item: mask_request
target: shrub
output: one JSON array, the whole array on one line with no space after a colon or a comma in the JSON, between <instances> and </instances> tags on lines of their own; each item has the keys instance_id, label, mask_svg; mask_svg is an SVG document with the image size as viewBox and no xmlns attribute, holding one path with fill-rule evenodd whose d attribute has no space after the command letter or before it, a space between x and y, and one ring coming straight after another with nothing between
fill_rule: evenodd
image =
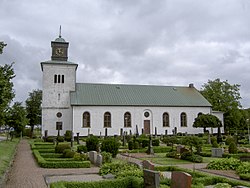
<instances>
[{"instance_id":1,"label":"shrub","mask_svg":"<svg viewBox=\"0 0 250 188\"><path fill-rule=\"evenodd\" d=\"M175 151L171 151L173 152L168 152L166 155L166 157L172 158L176 158L177 152Z\"/></svg>"},{"instance_id":2,"label":"shrub","mask_svg":"<svg viewBox=\"0 0 250 188\"><path fill-rule=\"evenodd\" d=\"M116 155L117 155L120 143L118 142L116 138L108 138L104 139L102 143L101 150L104 151L108 152L112 154L112 157L116 157Z\"/></svg>"},{"instance_id":3,"label":"shrub","mask_svg":"<svg viewBox=\"0 0 250 188\"><path fill-rule=\"evenodd\" d=\"M70 145L68 144L60 144L56 146L55 149L55 153L64 153L62 152L66 149L71 149Z\"/></svg>"},{"instance_id":4,"label":"shrub","mask_svg":"<svg viewBox=\"0 0 250 188\"><path fill-rule=\"evenodd\" d=\"M46 142L55 142L53 141L57 138L54 136L48 136L46 140Z\"/></svg>"},{"instance_id":5,"label":"shrub","mask_svg":"<svg viewBox=\"0 0 250 188\"><path fill-rule=\"evenodd\" d=\"M218 148L219 146L217 142L217 139L215 137L211 137L211 143L213 148Z\"/></svg>"},{"instance_id":6,"label":"shrub","mask_svg":"<svg viewBox=\"0 0 250 188\"><path fill-rule=\"evenodd\" d=\"M103 164L107 163L111 163L112 161L112 154L108 152L104 152L106 151L102 152L101 153L103 161Z\"/></svg>"},{"instance_id":7,"label":"shrub","mask_svg":"<svg viewBox=\"0 0 250 188\"><path fill-rule=\"evenodd\" d=\"M218 183L212 188L231 188L232 186L227 183Z\"/></svg>"},{"instance_id":8,"label":"shrub","mask_svg":"<svg viewBox=\"0 0 250 188\"><path fill-rule=\"evenodd\" d=\"M58 142L64 142L64 137L62 136L58 136L57 139Z\"/></svg>"},{"instance_id":9,"label":"shrub","mask_svg":"<svg viewBox=\"0 0 250 188\"><path fill-rule=\"evenodd\" d=\"M228 136L226 139L225 144L227 145L231 145L229 144L233 142L236 143L234 138L232 136Z\"/></svg>"},{"instance_id":10,"label":"shrub","mask_svg":"<svg viewBox=\"0 0 250 188\"><path fill-rule=\"evenodd\" d=\"M70 150L71 149L65 149L63 152L63 157L66 158L73 158L75 154L75 152Z\"/></svg>"},{"instance_id":11,"label":"shrub","mask_svg":"<svg viewBox=\"0 0 250 188\"><path fill-rule=\"evenodd\" d=\"M86 154L75 153L74 156L74 160L77 161L87 161L88 159L88 155Z\"/></svg>"},{"instance_id":12,"label":"shrub","mask_svg":"<svg viewBox=\"0 0 250 188\"><path fill-rule=\"evenodd\" d=\"M142 178L143 176L143 171L140 169L134 166L135 167L132 167L128 169L119 171L116 175L116 178L122 178L127 177L129 176Z\"/></svg>"},{"instance_id":13,"label":"shrub","mask_svg":"<svg viewBox=\"0 0 250 188\"><path fill-rule=\"evenodd\" d=\"M149 143L149 139L141 139L142 148L148 147Z\"/></svg>"},{"instance_id":14,"label":"shrub","mask_svg":"<svg viewBox=\"0 0 250 188\"><path fill-rule=\"evenodd\" d=\"M86 146L82 145L78 146L77 147L77 152L80 153L86 153L88 151Z\"/></svg>"},{"instance_id":15,"label":"shrub","mask_svg":"<svg viewBox=\"0 0 250 188\"><path fill-rule=\"evenodd\" d=\"M99 172L100 175L104 175L109 174L117 175L117 174L122 172L123 171L131 171L135 169L138 169L138 167L132 164L124 163L126 162L122 162L116 161L118 162L107 163L103 164L100 169Z\"/></svg>"},{"instance_id":16,"label":"shrub","mask_svg":"<svg viewBox=\"0 0 250 188\"><path fill-rule=\"evenodd\" d=\"M95 136L92 135L86 139L86 143L87 151L97 151L99 143L99 139Z\"/></svg>"},{"instance_id":17,"label":"shrub","mask_svg":"<svg viewBox=\"0 0 250 188\"><path fill-rule=\"evenodd\" d=\"M207 166L208 169L221 170L236 170L239 165L241 164L240 160L232 158L222 158L224 159L219 159L211 161Z\"/></svg>"},{"instance_id":18,"label":"shrub","mask_svg":"<svg viewBox=\"0 0 250 188\"><path fill-rule=\"evenodd\" d=\"M152 142L152 146L159 146L160 144L160 140L158 139L153 139Z\"/></svg>"},{"instance_id":19,"label":"shrub","mask_svg":"<svg viewBox=\"0 0 250 188\"><path fill-rule=\"evenodd\" d=\"M250 181L250 173L246 173L248 174L239 174L240 178L240 179Z\"/></svg>"},{"instance_id":20,"label":"shrub","mask_svg":"<svg viewBox=\"0 0 250 188\"><path fill-rule=\"evenodd\" d=\"M242 162L238 167L236 170L237 173L240 174L245 174L250 173L250 162Z\"/></svg>"},{"instance_id":21,"label":"shrub","mask_svg":"<svg viewBox=\"0 0 250 188\"><path fill-rule=\"evenodd\" d=\"M131 139L128 143L128 148L129 150L133 150L134 149L133 145L133 141Z\"/></svg>"},{"instance_id":22,"label":"shrub","mask_svg":"<svg viewBox=\"0 0 250 188\"><path fill-rule=\"evenodd\" d=\"M188 151L189 152L183 152L181 155L181 159L191 161L196 163L200 163L204 160L203 159L200 155L196 155Z\"/></svg>"},{"instance_id":23,"label":"shrub","mask_svg":"<svg viewBox=\"0 0 250 188\"><path fill-rule=\"evenodd\" d=\"M65 141L70 142L72 138L72 131L68 130L67 129L64 135Z\"/></svg>"},{"instance_id":24,"label":"shrub","mask_svg":"<svg viewBox=\"0 0 250 188\"><path fill-rule=\"evenodd\" d=\"M237 147L235 142L231 142L229 145L229 149L228 147L229 151L229 153L232 154L236 154L237 152Z\"/></svg>"}]
</instances>

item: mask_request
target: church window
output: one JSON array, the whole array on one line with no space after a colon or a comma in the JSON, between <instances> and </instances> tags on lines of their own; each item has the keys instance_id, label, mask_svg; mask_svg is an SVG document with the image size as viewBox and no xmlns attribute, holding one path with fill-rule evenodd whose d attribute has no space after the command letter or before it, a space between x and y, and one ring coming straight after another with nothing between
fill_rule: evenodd
<instances>
[{"instance_id":1,"label":"church window","mask_svg":"<svg viewBox=\"0 0 250 188\"><path fill-rule=\"evenodd\" d=\"M62 83L64 83L64 75L62 75Z\"/></svg>"},{"instance_id":2,"label":"church window","mask_svg":"<svg viewBox=\"0 0 250 188\"><path fill-rule=\"evenodd\" d=\"M83 123L82 127L85 128L86 127L90 127L90 113L88 112L84 112L83 115Z\"/></svg>"},{"instance_id":3,"label":"church window","mask_svg":"<svg viewBox=\"0 0 250 188\"><path fill-rule=\"evenodd\" d=\"M187 127L187 117L185 112L182 112L180 117L181 119L181 127Z\"/></svg>"},{"instance_id":4,"label":"church window","mask_svg":"<svg viewBox=\"0 0 250 188\"><path fill-rule=\"evenodd\" d=\"M106 128L107 127L111 127L111 114L109 112L105 112L104 117L104 127Z\"/></svg>"},{"instance_id":5,"label":"church window","mask_svg":"<svg viewBox=\"0 0 250 188\"><path fill-rule=\"evenodd\" d=\"M58 76L58 83L60 83L60 80L61 76L59 74Z\"/></svg>"},{"instance_id":6,"label":"church window","mask_svg":"<svg viewBox=\"0 0 250 188\"><path fill-rule=\"evenodd\" d=\"M57 75L54 75L54 83L57 83Z\"/></svg>"},{"instance_id":7,"label":"church window","mask_svg":"<svg viewBox=\"0 0 250 188\"><path fill-rule=\"evenodd\" d=\"M59 118L63 117L62 116L62 113L60 112L59 112L55 115Z\"/></svg>"},{"instance_id":8,"label":"church window","mask_svg":"<svg viewBox=\"0 0 250 188\"><path fill-rule=\"evenodd\" d=\"M148 118L150 114L148 113L150 112L145 112L144 115L147 119Z\"/></svg>"},{"instance_id":9,"label":"church window","mask_svg":"<svg viewBox=\"0 0 250 188\"><path fill-rule=\"evenodd\" d=\"M166 111L164 114L163 112L163 127L169 127L169 115Z\"/></svg>"},{"instance_id":10,"label":"church window","mask_svg":"<svg viewBox=\"0 0 250 188\"><path fill-rule=\"evenodd\" d=\"M128 112L127 111L124 115L124 127L131 127L131 114Z\"/></svg>"},{"instance_id":11,"label":"church window","mask_svg":"<svg viewBox=\"0 0 250 188\"><path fill-rule=\"evenodd\" d=\"M56 122L56 130L62 130L62 122Z\"/></svg>"}]
</instances>

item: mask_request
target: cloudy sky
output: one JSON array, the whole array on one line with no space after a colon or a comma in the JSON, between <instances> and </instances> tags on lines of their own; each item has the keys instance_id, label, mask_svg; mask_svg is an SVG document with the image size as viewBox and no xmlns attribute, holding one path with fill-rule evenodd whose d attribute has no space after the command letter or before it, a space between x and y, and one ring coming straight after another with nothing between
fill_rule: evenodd
<instances>
[{"instance_id":1,"label":"cloudy sky","mask_svg":"<svg viewBox=\"0 0 250 188\"><path fill-rule=\"evenodd\" d=\"M194 83L195 87L200 90L203 84L215 79L227 80L231 84L240 84L241 104L246 108L250 107L250 0L244 0L123 0L45 0L41 1L23 0L0 0L0 40L8 44L4 49L4 53L0 56L0 65L15 62L14 68L16 75L14 82L14 88L16 92L15 101L25 101L29 92L35 89L41 89L41 81L42 75L40 62L49 60L51 56L50 42L59 36L59 26L62 25L62 37L70 43L69 52L69 60L79 64L77 74L77 82L111 83L142 84L186 86L190 83Z\"/></svg>"}]
</instances>

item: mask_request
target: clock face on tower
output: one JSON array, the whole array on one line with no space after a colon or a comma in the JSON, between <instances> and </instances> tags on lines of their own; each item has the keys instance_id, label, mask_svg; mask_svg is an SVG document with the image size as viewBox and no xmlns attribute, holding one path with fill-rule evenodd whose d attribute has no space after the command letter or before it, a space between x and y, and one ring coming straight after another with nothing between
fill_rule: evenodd
<instances>
[{"instance_id":1,"label":"clock face on tower","mask_svg":"<svg viewBox=\"0 0 250 188\"><path fill-rule=\"evenodd\" d=\"M64 54L64 50L61 48L56 48L55 50L55 54L58 56L63 56Z\"/></svg>"}]
</instances>

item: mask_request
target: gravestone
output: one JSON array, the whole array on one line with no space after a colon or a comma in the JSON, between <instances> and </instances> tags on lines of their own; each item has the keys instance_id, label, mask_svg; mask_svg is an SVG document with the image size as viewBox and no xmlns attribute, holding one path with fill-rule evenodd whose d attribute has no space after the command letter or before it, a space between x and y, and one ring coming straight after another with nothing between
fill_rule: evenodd
<instances>
[{"instance_id":1,"label":"gravestone","mask_svg":"<svg viewBox=\"0 0 250 188\"><path fill-rule=\"evenodd\" d=\"M96 164L97 156L97 152L95 151L90 151L89 154L89 160L90 160L92 164Z\"/></svg>"},{"instance_id":2,"label":"gravestone","mask_svg":"<svg viewBox=\"0 0 250 188\"><path fill-rule=\"evenodd\" d=\"M180 148L180 154L185 153L183 152L188 152L189 150L184 147Z\"/></svg>"},{"instance_id":3,"label":"gravestone","mask_svg":"<svg viewBox=\"0 0 250 188\"><path fill-rule=\"evenodd\" d=\"M155 127L155 137L157 137L157 127Z\"/></svg>"},{"instance_id":4,"label":"gravestone","mask_svg":"<svg viewBox=\"0 0 250 188\"><path fill-rule=\"evenodd\" d=\"M77 144L80 144L79 139L79 134L81 133L76 133L77 135Z\"/></svg>"},{"instance_id":5,"label":"gravestone","mask_svg":"<svg viewBox=\"0 0 250 188\"><path fill-rule=\"evenodd\" d=\"M154 164L152 163L148 160L144 160L142 163L143 167L143 169L154 170Z\"/></svg>"},{"instance_id":6,"label":"gravestone","mask_svg":"<svg viewBox=\"0 0 250 188\"><path fill-rule=\"evenodd\" d=\"M193 177L189 174L184 172L173 171L171 177L171 188L191 188L192 178Z\"/></svg>"},{"instance_id":7,"label":"gravestone","mask_svg":"<svg viewBox=\"0 0 250 188\"><path fill-rule=\"evenodd\" d=\"M108 129L106 127L105 129L105 137L107 137L108 133Z\"/></svg>"},{"instance_id":8,"label":"gravestone","mask_svg":"<svg viewBox=\"0 0 250 188\"><path fill-rule=\"evenodd\" d=\"M224 149L222 148L212 148L212 157L222 157L223 153L224 153Z\"/></svg>"},{"instance_id":9,"label":"gravestone","mask_svg":"<svg viewBox=\"0 0 250 188\"><path fill-rule=\"evenodd\" d=\"M144 178L144 188L159 188L160 186L160 177L159 172L154 171L146 169L143 170Z\"/></svg>"},{"instance_id":10,"label":"gravestone","mask_svg":"<svg viewBox=\"0 0 250 188\"><path fill-rule=\"evenodd\" d=\"M123 128L121 128L120 131L120 136L123 136Z\"/></svg>"},{"instance_id":11,"label":"gravestone","mask_svg":"<svg viewBox=\"0 0 250 188\"><path fill-rule=\"evenodd\" d=\"M102 164L103 159L101 154L97 154L96 162L96 166L100 167Z\"/></svg>"},{"instance_id":12,"label":"gravestone","mask_svg":"<svg viewBox=\"0 0 250 188\"><path fill-rule=\"evenodd\" d=\"M149 139L149 143L147 151L147 154L152 155L154 154L152 143L152 138L150 134Z\"/></svg>"}]
</instances>

